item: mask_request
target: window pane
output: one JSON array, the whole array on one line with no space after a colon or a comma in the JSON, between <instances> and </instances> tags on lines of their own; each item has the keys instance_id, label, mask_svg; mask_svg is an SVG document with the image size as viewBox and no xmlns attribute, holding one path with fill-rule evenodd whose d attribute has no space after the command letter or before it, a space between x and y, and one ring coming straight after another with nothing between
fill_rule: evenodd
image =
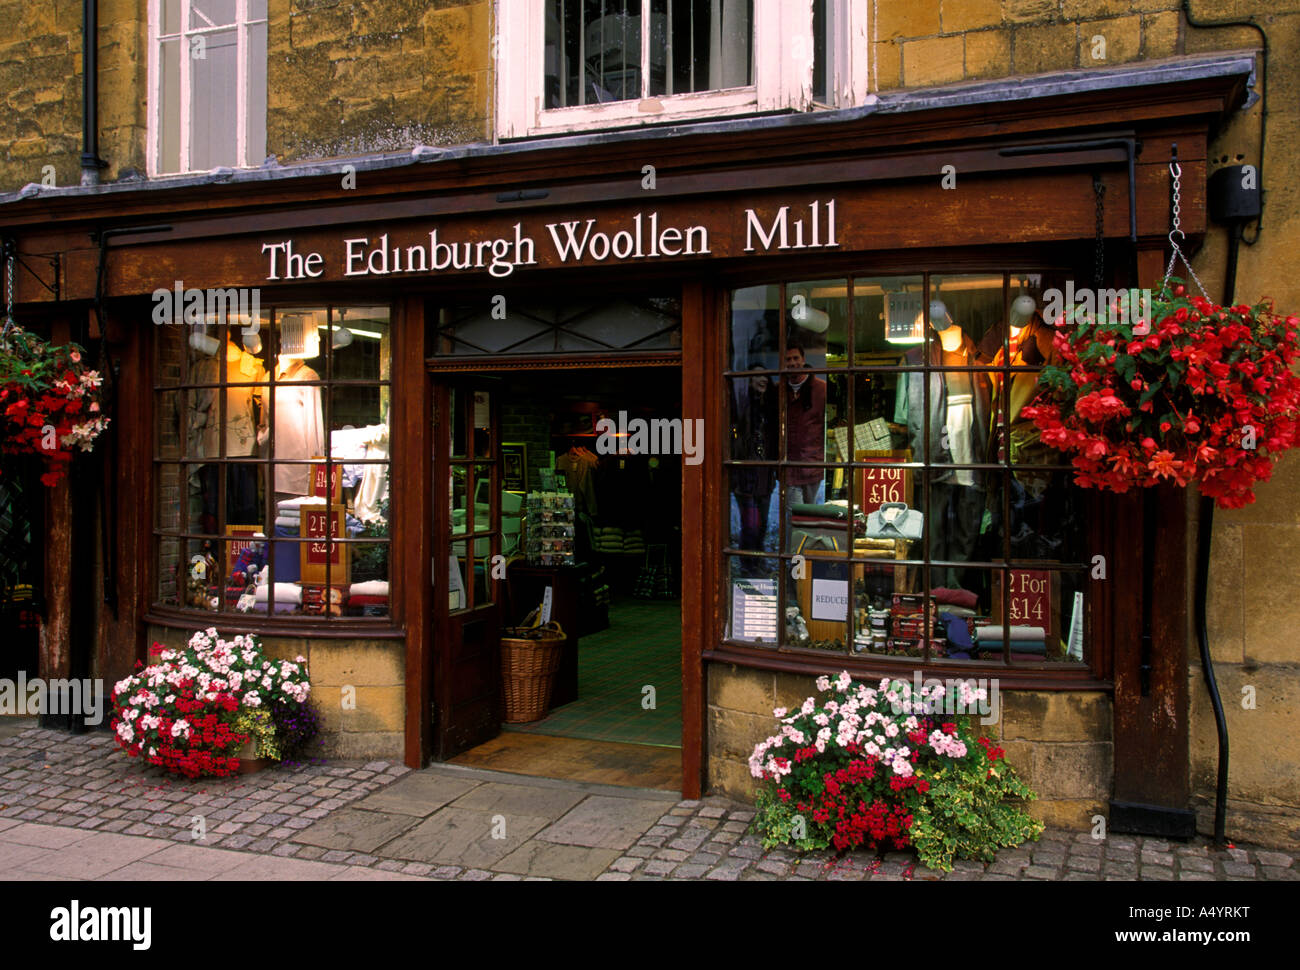
<instances>
[{"instance_id":1,"label":"window pane","mask_svg":"<svg viewBox=\"0 0 1300 970\"><path fill-rule=\"evenodd\" d=\"M730 328L730 368L738 372L755 369L778 370L781 366L779 343L780 309L780 289L776 286L755 286L734 290L731 299Z\"/></svg>"},{"instance_id":2,"label":"window pane","mask_svg":"<svg viewBox=\"0 0 1300 970\"><path fill-rule=\"evenodd\" d=\"M390 593L389 568L390 546L386 543L359 543L352 546L351 570L350 583L344 611L348 616L387 617L390 611ZM368 531L360 535L373 534Z\"/></svg>"},{"instance_id":3,"label":"window pane","mask_svg":"<svg viewBox=\"0 0 1300 970\"><path fill-rule=\"evenodd\" d=\"M930 531L929 557L935 563L930 570L930 587L970 590L978 594L982 592L977 585L983 575L962 565L938 565L942 562L961 564L978 558L987 494L982 488L959 482L951 472L935 470L928 474L928 495L923 489L917 497L917 504Z\"/></svg>"},{"instance_id":4,"label":"window pane","mask_svg":"<svg viewBox=\"0 0 1300 970\"><path fill-rule=\"evenodd\" d=\"M786 289L787 347L799 344L804 347L808 355L817 358L809 362L814 366L845 366L847 362L847 341L849 308L847 279L790 283Z\"/></svg>"},{"instance_id":5,"label":"window pane","mask_svg":"<svg viewBox=\"0 0 1300 970\"><path fill-rule=\"evenodd\" d=\"M239 162L252 166L260 165L266 156L267 78L267 24L263 22L249 26L247 33L247 72L246 157ZM265 0L263 0L261 16L265 17Z\"/></svg>"},{"instance_id":6,"label":"window pane","mask_svg":"<svg viewBox=\"0 0 1300 970\"><path fill-rule=\"evenodd\" d=\"M813 98L824 104L835 104L835 98L831 80L834 70L831 59L834 48L831 25L836 5L832 0L813 0L813 34L814 54L813 77Z\"/></svg>"},{"instance_id":7,"label":"window pane","mask_svg":"<svg viewBox=\"0 0 1300 970\"><path fill-rule=\"evenodd\" d=\"M333 310L331 324L332 380L347 380L388 381L391 376L391 344L388 307L340 307ZM384 400L386 406L388 393L385 389Z\"/></svg>"},{"instance_id":8,"label":"window pane","mask_svg":"<svg viewBox=\"0 0 1300 970\"><path fill-rule=\"evenodd\" d=\"M664 29L670 40L666 54L668 81L666 95L748 85L752 83L752 0L670 0L665 15ZM656 68L652 54L652 78Z\"/></svg>"},{"instance_id":9,"label":"window pane","mask_svg":"<svg viewBox=\"0 0 1300 970\"><path fill-rule=\"evenodd\" d=\"M185 570L182 554L182 540L164 537L159 540L158 559L158 577L157 600L160 604L171 606L182 606L185 587Z\"/></svg>"},{"instance_id":10,"label":"window pane","mask_svg":"<svg viewBox=\"0 0 1300 970\"><path fill-rule=\"evenodd\" d=\"M237 0L191 0L191 6L190 29L196 29L233 24L236 19Z\"/></svg>"},{"instance_id":11,"label":"window pane","mask_svg":"<svg viewBox=\"0 0 1300 970\"><path fill-rule=\"evenodd\" d=\"M189 60L192 80L189 131L191 142L190 170L200 171L222 166L238 166L236 117L237 105L235 93L238 89L237 34L236 30L226 30L200 36L191 48Z\"/></svg>"},{"instance_id":12,"label":"window pane","mask_svg":"<svg viewBox=\"0 0 1300 970\"><path fill-rule=\"evenodd\" d=\"M181 41L168 39L160 44L158 91L159 103L159 170L163 173L180 172L181 120L180 84L181 56Z\"/></svg>"},{"instance_id":13,"label":"window pane","mask_svg":"<svg viewBox=\"0 0 1300 970\"><path fill-rule=\"evenodd\" d=\"M775 560L732 556L729 561L729 588L730 604L727 623L727 635L729 639L773 647L777 645L779 614L777 603L777 577Z\"/></svg>"},{"instance_id":14,"label":"window pane","mask_svg":"<svg viewBox=\"0 0 1300 970\"><path fill-rule=\"evenodd\" d=\"M178 582L184 605L194 609L212 612L220 612L222 601L222 552L219 540L187 540L182 544L185 552L183 561L177 564L180 571Z\"/></svg>"},{"instance_id":15,"label":"window pane","mask_svg":"<svg viewBox=\"0 0 1300 970\"><path fill-rule=\"evenodd\" d=\"M567 353L672 350L681 347L681 309L678 297L658 294L622 294L614 298L575 300L568 296L537 300L512 293L504 302L492 303L481 301L441 309L436 353L449 355Z\"/></svg>"},{"instance_id":16,"label":"window pane","mask_svg":"<svg viewBox=\"0 0 1300 970\"><path fill-rule=\"evenodd\" d=\"M161 12L160 35L170 35L179 32L181 28L181 0L161 0Z\"/></svg>"},{"instance_id":17,"label":"window pane","mask_svg":"<svg viewBox=\"0 0 1300 970\"><path fill-rule=\"evenodd\" d=\"M922 305L924 297L924 277L916 276L861 278L853 280L856 360L860 364L896 364L901 353L909 347L924 341L924 321L922 317Z\"/></svg>"}]
</instances>

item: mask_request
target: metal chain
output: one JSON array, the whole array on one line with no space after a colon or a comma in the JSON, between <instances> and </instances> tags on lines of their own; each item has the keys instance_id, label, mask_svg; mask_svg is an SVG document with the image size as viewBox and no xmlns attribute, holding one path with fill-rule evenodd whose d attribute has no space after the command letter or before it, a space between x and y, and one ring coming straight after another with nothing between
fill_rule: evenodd
<instances>
[{"instance_id":1,"label":"metal chain","mask_svg":"<svg viewBox=\"0 0 1300 970\"><path fill-rule=\"evenodd\" d=\"M1104 200L1105 186L1099 175L1094 175L1093 183L1096 200L1096 242L1094 262L1094 286L1099 289L1104 285Z\"/></svg>"},{"instance_id":2,"label":"metal chain","mask_svg":"<svg viewBox=\"0 0 1300 970\"><path fill-rule=\"evenodd\" d=\"M1180 204L1181 168L1177 161L1172 161L1169 167L1172 180L1172 227L1168 236L1171 247L1171 255L1161 287L1162 292L1167 284L1177 260L1181 260L1204 297L1208 300L1209 295L1176 240L1175 235L1185 240L1185 235L1180 226Z\"/></svg>"},{"instance_id":3,"label":"metal chain","mask_svg":"<svg viewBox=\"0 0 1300 970\"><path fill-rule=\"evenodd\" d=\"M7 336L10 330L16 326L13 316L14 272L14 258L11 254L7 261L6 313L6 319L3 330L3 335Z\"/></svg>"}]
</instances>

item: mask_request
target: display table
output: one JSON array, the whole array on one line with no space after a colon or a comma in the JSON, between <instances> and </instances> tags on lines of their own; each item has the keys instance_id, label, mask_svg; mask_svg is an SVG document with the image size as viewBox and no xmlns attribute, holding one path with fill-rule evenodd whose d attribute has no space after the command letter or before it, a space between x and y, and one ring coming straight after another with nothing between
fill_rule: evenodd
<instances>
[{"instance_id":1,"label":"display table","mask_svg":"<svg viewBox=\"0 0 1300 970\"><path fill-rule=\"evenodd\" d=\"M519 624L543 599L545 587L552 586L552 607L550 619L558 623L567 637L562 649L562 655L551 703L552 709L578 699L578 639L580 602L577 570L571 566L532 566L516 561L508 567L507 578L509 593L510 615L503 617L504 626Z\"/></svg>"}]
</instances>

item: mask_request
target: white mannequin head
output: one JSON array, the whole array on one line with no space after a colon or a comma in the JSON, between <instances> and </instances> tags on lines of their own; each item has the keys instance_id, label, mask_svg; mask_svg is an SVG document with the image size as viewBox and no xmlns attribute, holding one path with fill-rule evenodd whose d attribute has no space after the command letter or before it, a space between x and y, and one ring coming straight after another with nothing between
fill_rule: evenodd
<instances>
[{"instance_id":1,"label":"white mannequin head","mask_svg":"<svg viewBox=\"0 0 1300 970\"><path fill-rule=\"evenodd\" d=\"M1036 302L1033 297L1027 294L1021 294L1011 303L1010 318L1010 324L1013 330L1020 330L1028 324L1037 308Z\"/></svg>"}]
</instances>

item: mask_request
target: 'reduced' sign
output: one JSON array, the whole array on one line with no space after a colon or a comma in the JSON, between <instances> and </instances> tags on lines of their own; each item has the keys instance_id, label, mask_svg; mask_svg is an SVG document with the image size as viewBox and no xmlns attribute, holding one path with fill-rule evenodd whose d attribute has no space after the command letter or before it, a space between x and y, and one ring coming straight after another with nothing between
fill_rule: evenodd
<instances>
[{"instance_id":1,"label":"'reduced' sign","mask_svg":"<svg viewBox=\"0 0 1300 970\"><path fill-rule=\"evenodd\" d=\"M783 205L772 210L744 209L739 227L678 220L652 209L618 217L590 216L545 221L533 228L518 220L504 232L489 236L479 227L436 227L418 233L406 228L342 236L330 252L309 248L289 239L261 243L267 282L327 278L359 279L399 275L482 271L501 279L524 267L631 263L649 260L838 249L835 200L813 199L801 206Z\"/></svg>"}]
</instances>

